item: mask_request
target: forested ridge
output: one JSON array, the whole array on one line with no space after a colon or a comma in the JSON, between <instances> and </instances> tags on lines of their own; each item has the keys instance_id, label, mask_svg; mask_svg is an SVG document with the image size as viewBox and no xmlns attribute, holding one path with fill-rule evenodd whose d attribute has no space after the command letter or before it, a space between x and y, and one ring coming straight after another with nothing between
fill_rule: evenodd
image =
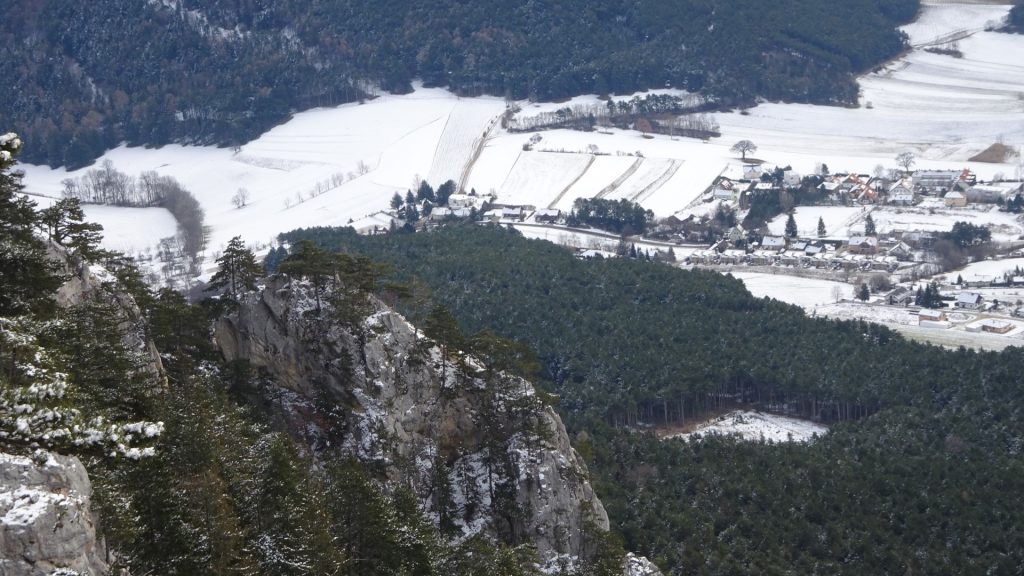
<instances>
[{"instance_id":1,"label":"forested ridge","mask_svg":"<svg viewBox=\"0 0 1024 576\"><path fill-rule=\"evenodd\" d=\"M159 2L41 0L15 0L6 5L0 24L0 89L9 96L0 115L0 124L15 128L29 143L24 160L79 168L118 143L159 146L171 142L229 145L248 141L298 110L368 98L377 88L406 93L415 78L467 95L492 94L549 101L583 93L624 93L667 85L706 93L723 106L753 103L756 98L835 104L855 103L857 91L854 75L898 54L906 44L896 26L915 17L920 0L789 0L767 3L750 0L575 0L557 3L435 0L430 1L170 0Z\"/></svg>"},{"instance_id":2,"label":"forested ridge","mask_svg":"<svg viewBox=\"0 0 1024 576\"><path fill-rule=\"evenodd\" d=\"M630 548L644 553L674 574L867 574L894 573L1013 574L1024 562L1024 511L1014 503L1024 486L1021 460L1024 432L1020 347L999 353L941 349L912 342L885 328L870 324L807 318L797 307L751 297L739 281L704 271L684 271L637 260L578 261L560 246L524 239L510 230L469 228L364 239L347 230L313 229L285 234L286 240L314 239L328 247L368 255L392 266L397 277L429 289L431 299L449 307L467 333L486 327L503 337L522 340L535 349L581 451L590 459L601 497ZM788 410L833 423L827 437L807 444L771 444L720 439L692 443L660 440L638 430L738 404Z\"/></svg>"},{"instance_id":3,"label":"forested ridge","mask_svg":"<svg viewBox=\"0 0 1024 576\"><path fill-rule=\"evenodd\" d=\"M171 289L151 290L128 258L99 249L101 226L84 222L77 198L69 198L41 210L21 192L21 176L12 169L22 141L10 133L0 135L0 454L47 460L47 450L80 458L86 466L93 488L91 516L67 521L93 523L111 574L318 576L448 576L539 576L535 552L529 545L506 545L481 533L457 540L427 517L414 493L404 486L385 487L380 468L337 454L315 456L286 432L268 422L265 405L242 392L266 385L245 361L226 362L212 343L211 323L231 308L240 292L253 289L259 267L240 241L231 245L209 287L222 296L194 305ZM619 576L622 547L608 540L608 555L582 564L581 575ZM5 535L20 542L34 518L12 514L3 520ZM23 544L28 565L48 563L53 542ZM4 492L4 510L35 503L42 496L23 489ZM296 278L308 276L308 263L298 256L287 261ZM370 289L364 281L345 295L353 302L366 301ZM22 574L20 559L3 558L4 573ZM57 305L56 291L69 279L75 280ZM79 574L63 567L53 574Z\"/></svg>"}]
</instances>

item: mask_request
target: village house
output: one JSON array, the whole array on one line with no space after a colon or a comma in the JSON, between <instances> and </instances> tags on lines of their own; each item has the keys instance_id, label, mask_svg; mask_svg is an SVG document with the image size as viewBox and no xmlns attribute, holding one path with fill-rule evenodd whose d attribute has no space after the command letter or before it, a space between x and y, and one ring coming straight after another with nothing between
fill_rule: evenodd
<instances>
[{"instance_id":1,"label":"village house","mask_svg":"<svg viewBox=\"0 0 1024 576\"><path fill-rule=\"evenodd\" d=\"M931 247L935 241L935 236L932 232L911 231L909 232L905 232L901 235L900 240L915 249L925 249Z\"/></svg>"},{"instance_id":2,"label":"village house","mask_svg":"<svg viewBox=\"0 0 1024 576\"><path fill-rule=\"evenodd\" d=\"M984 332L1000 334L1005 334L1017 327L1014 323L1004 320L993 318L987 318L973 323L966 326L965 329L970 332Z\"/></svg>"},{"instance_id":3,"label":"village house","mask_svg":"<svg viewBox=\"0 0 1024 576\"><path fill-rule=\"evenodd\" d=\"M995 203L1009 200L1024 189L1024 184L1017 182L999 182L1001 183L980 184L973 186L967 190L966 195L969 202L978 203Z\"/></svg>"},{"instance_id":4,"label":"village house","mask_svg":"<svg viewBox=\"0 0 1024 576\"><path fill-rule=\"evenodd\" d=\"M515 206L513 207L505 207L501 209L501 218L508 220L522 221L525 215L524 207Z\"/></svg>"},{"instance_id":5,"label":"village house","mask_svg":"<svg viewBox=\"0 0 1024 576\"><path fill-rule=\"evenodd\" d=\"M853 236L848 239L846 247L850 253L859 254L873 254L877 251L878 245L878 238L873 236Z\"/></svg>"},{"instance_id":6,"label":"village house","mask_svg":"<svg viewBox=\"0 0 1024 576\"><path fill-rule=\"evenodd\" d=\"M900 261L913 260L914 250L906 241L901 240L887 251L887 255L891 256Z\"/></svg>"},{"instance_id":7,"label":"village house","mask_svg":"<svg viewBox=\"0 0 1024 576\"><path fill-rule=\"evenodd\" d=\"M971 186L976 182L976 178L972 172L968 170L937 170L933 171L919 171L914 173L913 178L913 182L915 186L930 194L940 194L949 191L959 189L965 190Z\"/></svg>"},{"instance_id":8,"label":"village house","mask_svg":"<svg viewBox=\"0 0 1024 576\"><path fill-rule=\"evenodd\" d=\"M915 195L912 184L905 179L901 179L891 185L888 192L887 202L891 204L904 205L910 205L914 203L915 199Z\"/></svg>"},{"instance_id":9,"label":"village house","mask_svg":"<svg viewBox=\"0 0 1024 576\"><path fill-rule=\"evenodd\" d=\"M535 214L535 221L541 223L552 223L560 221L562 217L562 213L559 209L543 208L537 210Z\"/></svg>"},{"instance_id":10,"label":"village house","mask_svg":"<svg viewBox=\"0 0 1024 576\"><path fill-rule=\"evenodd\" d=\"M791 169L783 171L782 185L787 188L796 188L801 187L803 176Z\"/></svg>"},{"instance_id":11,"label":"village house","mask_svg":"<svg viewBox=\"0 0 1024 576\"><path fill-rule=\"evenodd\" d=\"M375 235L388 233L393 228L401 228L407 223L403 220L395 217L385 212L381 211L352 222L348 225L361 235Z\"/></svg>"},{"instance_id":12,"label":"village house","mask_svg":"<svg viewBox=\"0 0 1024 576\"><path fill-rule=\"evenodd\" d=\"M831 197L836 195L839 191L842 182L828 180L821 183L817 188L820 193L825 194Z\"/></svg>"},{"instance_id":13,"label":"village house","mask_svg":"<svg viewBox=\"0 0 1024 576\"><path fill-rule=\"evenodd\" d=\"M893 305L908 306L914 302L915 294L908 288L901 286L896 288L886 296L889 305Z\"/></svg>"},{"instance_id":14,"label":"village house","mask_svg":"<svg viewBox=\"0 0 1024 576\"><path fill-rule=\"evenodd\" d=\"M784 237L780 236L764 236L761 243L761 247L763 250L776 251L780 251L786 249L786 241Z\"/></svg>"},{"instance_id":15,"label":"village house","mask_svg":"<svg viewBox=\"0 0 1024 576\"><path fill-rule=\"evenodd\" d=\"M943 310L923 308L918 312L918 321L919 325L928 322L945 322L948 318Z\"/></svg>"},{"instance_id":16,"label":"village house","mask_svg":"<svg viewBox=\"0 0 1024 576\"><path fill-rule=\"evenodd\" d=\"M975 310L980 309L983 305L983 298L980 294L972 292L962 292L957 297L955 304L956 308L970 309Z\"/></svg>"},{"instance_id":17,"label":"village house","mask_svg":"<svg viewBox=\"0 0 1024 576\"><path fill-rule=\"evenodd\" d=\"M461 219L470 218L473 213L473 208L456 208L456 209L441 207L437 207L432 210L428 218L433 221L443 220L449 218L456 218Z\"/></svg>"},{"instance_id":18,"label":"village house","mask_svg":"<svg viewBox=\"0 0 1024 576\"><path fill-rule=\"evenodd\" d=\"M742 174L743 174L742 179L747 180L759 180L762 173L762 169L760 165L754 164L744 164Z\"/></svg>"},{"instance_id":19,"label":"village house","mask_svg":"<svg viewBox=\"0 0 1024 576\"><path fill-rule=\"evenodd\" d=\"M967 203L967 198L965 194L958 191L954 190L946 193L943 198L946 207L966 207Z\"/></svg>"},{"instance_id":20,"label":"village house","mask_svg":"<svg viewBox=\"0 0 1024 576\"><path fill-rule=\"evenodd\" d=\"M719 200L731 201L735 199L736 189L734 182L727 178L721 178L715 185L712 191L712 199Z\"/></svg>"},{"instance_id":21,"label":"village house","mask_svg":"<svg viewBox=\"0 0 1024 576\"><path fill-rule=\"evenodd\" d=\"M485 200L484 198L477 196L465 194L452 194L448 199L447 206L452 209L467 208L477 208L481 207Z\"/></svg>"}]
</instances>

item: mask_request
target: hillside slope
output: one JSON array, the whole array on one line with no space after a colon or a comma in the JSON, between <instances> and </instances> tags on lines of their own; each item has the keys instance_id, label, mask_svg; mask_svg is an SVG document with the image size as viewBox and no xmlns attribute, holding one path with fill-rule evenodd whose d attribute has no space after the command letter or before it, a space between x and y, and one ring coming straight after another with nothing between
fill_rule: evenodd
<instances>
[{"instance_id":1,"label":"hillside slope","mask_svg":"<svg viewBox=\"0 0 1024 576\"><path fill-rule=\"evenodd\" d=\"M112 0L91 2L15 0L7 6L0 24L0 92L13 95L0 115L0 124L15 128L32 144L25 161L80 167L119 143L159 146L171 142L233 144L245 142L287 118L293 111L363 99L378 89L407 93L414 78L467 95L489 94L547 100L585 93L628 93L642 88L671 86L705 92L724 105L752 102L755 98L841 104L856 102L854 75L898 54L906 44L896 25L913 19L919 0L851 0L830 6L815 0L787 0L766 4L749 0L704 1L609 0L548 3L487 1L466 3L451 0L366 2L164 0L141 3Z\"/></svg>"}]
</instances>

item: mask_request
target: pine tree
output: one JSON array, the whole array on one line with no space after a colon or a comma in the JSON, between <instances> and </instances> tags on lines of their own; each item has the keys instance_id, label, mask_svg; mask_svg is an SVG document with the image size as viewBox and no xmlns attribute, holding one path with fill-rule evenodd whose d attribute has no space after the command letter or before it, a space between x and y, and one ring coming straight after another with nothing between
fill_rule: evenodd
<instances>
[{"instance_id":1,"label":"pine tree","mask_svg":"<svg viewBox=\"0 0 1024 576\"><path fill-rule=\"evenodd\" d=\"M826 237L827 233L826 227L822 217L820 217L817 226L817 233L818 237Z\"/></svg>"},{"instance_id":2,"label":"pine tree","mask_svg":"<svg viewBox=\"0 0 1024 576\"><path fill-rule=\"evenodd\" d=\"M448 357L455 351L464 349L466 345L465 337L457 321L448 308L442 305L435 305L426 318L423 329L427 336L435 340L441 348L442 364L442 380L446 379L447 373Z\"/></svg>"},{"instance_id":3,"label":"pine tree","mask_svg":"<svg viewBox=\"0 0 1024 576\"><path fill-rule=\"evenodd\" d=\"M876 236L876 227L875 223L871 214L869 213L865 219L865 236Z\"/></svg>"},{"instance_id":4,"label":"pine tree","mask_svg":"<svg viewBox=\"0 0 1024 576\"><path fill-rule=\"evenodd\" d=\"M794 215L792 211L788 216L785 226L785 233L786 237L791 238L796 238L798 234L798 230Z\"/></svg>"},{"instance_id":5,"label":"pine tree","mask_svg":"<svg viewBox=\"0 0 1024 576\"><path fill-rule=\"evenodd\" d=\"M45 243L36 237L33 231L38 225L39 217L35 210L35 203L19 193L22 189L21 174L11 171L15 163L14 158L21 148L21 142L15 134L0 135L0 316L7 316L34 311L53 310L53 301L50 295L62 284L62 278L58 275L56 264L49 260Z\"/></svg>"},{"instance_id":6,"label":"pine tree","mask_svg":"<svg viewBox=\"0 0 1024 576\"><path fill-rule=\"evenodd\" d=\"M310 240L302 240L297 250L286 258L279 267L280 273L307 278L313 283L316 315L320 316L322 309L322 298L329 277L336 272L335 260L331 254L322 249Z\"/></svg>"},{"instance_id":7,"label":"pine tree","mask_svg":"<svg viewBox=\"0 0 1024 576\"><path fill-rule=\"evenodd\" d=\"M40 227L46 230L48 239L69 249L71 254L92 261L98 260L104 256L104 252L99 248L103 227L99 224L84 221L85 215L78 198L65 198L44 209L40 213Z\"/></svg>"},{"instance_id":8,"label":"pine tree","mask_svg":"<svg viewBox=\"0 0 1024 576\"><path fill-rule=\"evenodd\" d=\"M447 204L450 197L453 194L457 191L457 184L452 180L447 180L438 187L435 199L439 205L443 205Z\"/></svg>"},{"instance_id":9,"label":"pine tree","mask_svg":"<svg viewBox=\"0 0 1024 576\"><path fill-rule=\"evenodd\" d=\"M867 301L870 296L870 291L868 286L866 283L862 283L859 289L857 294L857 298L863 301Z\"/></svg>"},{"instance_id":10,"label":"pine tree","mask_svg":"<svg viewBox=\"0 0 1024 576\"><path fill-rule=\"evenodd\" d=\"M431 185L425 181L423 181L418 188L416 194L417 199L422 200L428 200L432 202L436 200L435 192Z\"/></svg>"},{"instance_id":11,"label":"pine tree","mask_svg":"<svg viewBox=\"0 0 1024 576\"><path fill-rule=\"evenodd\" d=\"M402 207L403 201L402 196L397 192L395 192L391 200L390 205L392 209L397 210Z\"/></svg>"},{"instance_id":12,"label":"pine tree","mask_svg":"<svg viewBox=\"0 0 1024 576\"><path fill-rule=\"evenodd\" d=\"M230 240L222 255L216 260L219 269L212 277L205 291L223 290L232 300L237 300L239 293L244 290L255 290L255 281L260 275L262 271L252 251L246 247L240 236L236 236Z\"/></svg>"}]
</instances>

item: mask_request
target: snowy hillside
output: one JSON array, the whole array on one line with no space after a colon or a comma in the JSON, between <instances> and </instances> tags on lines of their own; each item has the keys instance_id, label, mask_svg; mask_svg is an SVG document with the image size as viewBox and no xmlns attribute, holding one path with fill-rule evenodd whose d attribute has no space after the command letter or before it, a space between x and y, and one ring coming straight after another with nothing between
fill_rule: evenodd
<instances>
[{"instance_id":1,"label":"snowy hillside","mask_svg":"<svg viewBox=\"0 0 1024 576\"><path fill-rule=\"evenodd\" d=\"M716 112L723 136L710 142L657 135L646 139L634 131L611 129L595 132L547 130L530 153L522 150L532 134L507 132L495 126L506 105L498 98L461 99L440 89L421 88L403 97L386 95L365 103L304 112L236 151L208 147L118 148L105 155L122 171L134 174L150 169L176 178L197 195L211 230L209 249L213 253L238 234L251 243L267 243L280 232L307 226L344 225L386 208L392 195L410 188L424 177L435 186L450 177L482 193L496 192L499 202L569 209L576 197L632 198L662 217L693 206L717 175L738 176L743 162L729 148L739 139L751 139L759 146L755 155L770 165L792 165L797 172L810 173L822 162L831 169L870 172L878 165L893 169L895 154L911 150L918 157L916 168L972 168L982 180L1019 171L1017 160L1002 165L966 161L998 140L1015 147L1024 140L1024 103L1019 94L1024 81L1024 36L984 31L985 26L1005 16L1008 5L928 3L919 21L905 28L919 48L864 79L860 109L767 103L741 113ZM106 225L109 247L136 250L155 245L169 226L107 212L92 212ZM67 171L24 165L28 192L56 198ZM801 231L816 230L817 215L825 216L829 235L849 227L848 214L801 209L796 213ZM583 96L561 104L523 104L519 117L550 113L564 106L600 104L595 96ZM922 50L936 39L956 36L962 58ZM899 224L908 214L875 217L881 231ZM240 187L248 190L251 202L240 210L230 200ZM949 229L948 219L939 219L933 229Z\"/></svg>"}]
</instances>

